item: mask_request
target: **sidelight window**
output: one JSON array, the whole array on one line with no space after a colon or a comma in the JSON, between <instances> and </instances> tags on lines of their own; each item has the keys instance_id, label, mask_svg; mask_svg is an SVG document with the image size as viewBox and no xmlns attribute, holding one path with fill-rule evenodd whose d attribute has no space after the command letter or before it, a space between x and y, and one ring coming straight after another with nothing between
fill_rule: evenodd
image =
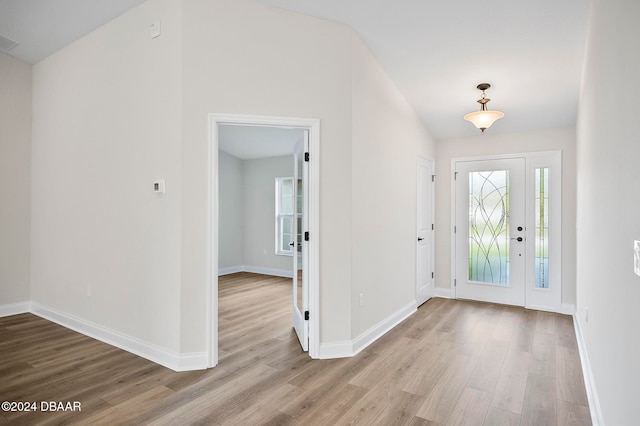
<instances>
[{"instance_id":1,"label":"sidelight window","mask_svg":"<svg viewBox=\"0 0 640 426\"><path fill-rule=\"evenodd\" d=\"M536 288L549 288L549 168L536 168L535 171L535 233L535 267L536 277L535 284Z\"/></svg>"}]
</instances>

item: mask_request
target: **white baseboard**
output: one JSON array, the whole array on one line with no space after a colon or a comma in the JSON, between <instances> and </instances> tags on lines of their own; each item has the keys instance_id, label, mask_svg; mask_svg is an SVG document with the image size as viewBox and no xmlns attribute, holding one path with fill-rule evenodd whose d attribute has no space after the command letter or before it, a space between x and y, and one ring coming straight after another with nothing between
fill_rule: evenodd
<instances>
[{"instance_id":1,"label":"white baseboard","mask_svg":"<svg viewBox=\"0 0 640 426\"><path fill-rule=\"evenodd\" d=\"M365 348L370 345L408 317L417 311L416 303L413 301L394 313L368 330L361 334L353 340L353 355L357 354Z\"/></svg>"},{"instance_id":2,"label":"white baseboard","mask_svg":"<svg viewBox=\"0 0 640 426\"><path fill-rule=\"evenodd\" d=\"M596 388L595 381L591 367L586 347L581 327L576 315L574 313L573 319L577 342L582 366L583 374L587 396L590 410L591 418L593 426L605 425Z\"/></svg>"},{"instance_id":3,"label":"white baseboard","mask_svg":"<svg viewBox=\"0 0 640 426\"><path fill-rule=\"evenodd\" d=\"M574 316L576 312L576 305L574 304L561 304L560 309L558 312L562 314Z\"/></svg>"},{"instance_id":4,"label":"white baseboard","mask_svg":"<svg viewBox=\"0 0 640 426\"><path fill-rule=\"evenodd\" d=\"M21 314L30 312L31 306L30 302L22 302L20 303L8 304L4 305L0 305L0 317L4 317L9 316Z\"/></svg>"},{"instance_id":5,"label":"white baseboard","mask_svg":"<svg viewBox=\"0 0 640 426\"><path fill-rule=\"evenodd\" d=\"M246 272L275 276L282 277L292 278L293 274L291 270L285 270L255 266L247 265L243 265L243 271Z\"/></svg>"},{"instance_id":6,"label":"white baseboard","mask_svg":"<svg viewBox=\"0 0 640 426\"><path fill-rule=\"evenodd\" d=\"M286 270L271 268L257 266L247 265L238 265L236 266L221 268L218 271L218 276L228 275L229 274L241 272L247 272L280 277L293 278L292 270Z\"/></svg>"},{"instance_id":7,"label":"white baseboard","mask_svg":"<svg viewBox=\"0 0 640 426\"><path fill-rule=\"evenodd\" d=\"M208 359L206 352L177 354L144 341L81 319L55 309L31 302L31 313L70 329L108 344L142 357L176 371L207 369Z\"/></svg>"},{"instance_id":8,"label":"white baseboard","mask_svg":"<svg viewBox=\"0 0 640 426\"><path fill-rule=\"evenodd\" d=\"M397 325L416 312L417 309L415 301L413 301L369 329L352 340L320 343L319 359L327 359L353 357L377 340Z\"/></svg>"},{"instance_id":9,"label":"white baseboard","mask_svg":"<svg viewBox=\"0 0 640 426\"><path fill-rule=\"evenodd\" d=\"M218 276L221 276L240 272L244 272L241 265L238 266L233 266L229 267L221 268L218 269Z\"/></svg>"},{"instance_id":10,"label":"white baseboard","mask_svg":"<svg viewBox=\"0 0 640 426\"><path fill-rule=\"evenodd\" d=\"M353 355L353 345L351 340L345 340L347 341L330 342L324 343L320 342L319 354L318 359L330 359L352 357Z\"/></svg>"},{"instance_id":11,"label":"white baseboard","mask_svg":"<svg viewBox=\"0 0 640 426\"><path fill-rule=\"evenodd\" d=\"M186 371L204 369L208 368L208 354L204 352L178 354L138 339L60 311L34 302L26 302L18 304L0 306L0 316L10 315L29 312L65 327L162 365L175 371ZM354 356L370 345L390 330L417 311L415 301L408 304L371 328L352 340L320 343L318 359L326 359L350 357ZM256 273L265 273L264 270Z\"/></svg>"},{"instance_id":12,"label":"white baseboard","mask_svg":"<svg viewBox=\"0 0 640 426\"><path fill-rule=\"evenodd\" d=\"M193 352L178 355L176 369L170 366L166 366L166 367L178 372L186 371L203 370L209 368L209 356L207 352Z\"/></svg>"},{"instance_id":13,"label":"white baseboard","mask_svg":"<svg viewBox=\"0 0 640 426\"><path fill-rule=\"evenodd\" d=\"M450 299L452 298L451 293L451 289L445 288L441 288L435 287L435 292L434 297L445 298Z\"/></svg>"},{"instance_id":14,"label":"white baseboard","mask_svg":"<svg viewBox=\"0 0 640 426\"><path fill-rule=\"evenodd\" d=\"M529 309L540 311L550 312L562 314L567 315L574 315L576 309L574 304L561 304L560 307L551 307L539 305L529 305L524 308Z\"/></svg>"}]
</instances>

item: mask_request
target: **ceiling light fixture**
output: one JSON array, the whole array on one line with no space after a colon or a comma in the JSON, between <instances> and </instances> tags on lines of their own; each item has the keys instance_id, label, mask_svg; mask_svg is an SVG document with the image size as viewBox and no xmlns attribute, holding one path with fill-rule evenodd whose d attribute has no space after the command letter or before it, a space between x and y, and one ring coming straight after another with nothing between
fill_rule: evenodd
<instances>
[{"instance_id":1,"label":"ceiling light fixture","mask_svg":"<svg viewBox=\"0 0 640 426\"><path fill-rule=\"evenodd\" d=\"M486 104L491 100L486 97L485 91L491 87L489 83L482 83L477 86L477 89L482 91L481 99L476 101L481 104L481 110L469 113L464 116L464 119L471 122L484 134L484 131L488 128L497 120L504 117L504 112L487 110Z\"/></svg>"}]
</instances>

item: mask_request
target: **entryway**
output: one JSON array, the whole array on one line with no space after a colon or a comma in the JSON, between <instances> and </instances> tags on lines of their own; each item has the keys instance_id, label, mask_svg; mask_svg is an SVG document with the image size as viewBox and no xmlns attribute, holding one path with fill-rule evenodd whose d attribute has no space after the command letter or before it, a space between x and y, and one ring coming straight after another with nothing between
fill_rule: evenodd
<instances>
[{"instance_id":1,"label":"entryway","mask_svg":"<svg viewBox=\"0 0 640 426\"><path fill-rule=\"evenodd\" d=\"M319 120L309 119L213 114L209 117L210 125L210 203L211 231L210 242L211 254L209 311L210 317L208 323L210 340L210 367L218 364L218 327L221 323L218 313L218 277L220 272L227 273L240 271L289 276L292 313L291 324L297 335L302 349L309 352L309 356L317 357L319 342L319 305L318 288L319 230L318 223L319 201L319 173L318 166ZM218 161L221 129L234 126L288 129L296 129L301 136L299 143L289 151L289 157L285 158L291 166L283 176L272 177L268 188L272 195L269 200L275 208L271 212L271 225L277 230L266 238L271 244L260 243L258 257L262 254L288 258L288 264L277 269L268 267L243 264L233 268L224 266L221 270L219 256L222 244L224 248L230 239L224 239L220 221L220 170ZM260 319L252 318L253 324Z\"/></svg>"},{"instance_id":2,"label":"entryway","mask_svg":"<svg viewBox=\"0 0 640 426\"><path fill-rule=\"evenodd\" d=\"M559 312L561 303L561 152L541 152L504 156L457 159L453 160L454 213L453 224L454 293L456 298L471 299Z\"/></svg>"}]
</instances>

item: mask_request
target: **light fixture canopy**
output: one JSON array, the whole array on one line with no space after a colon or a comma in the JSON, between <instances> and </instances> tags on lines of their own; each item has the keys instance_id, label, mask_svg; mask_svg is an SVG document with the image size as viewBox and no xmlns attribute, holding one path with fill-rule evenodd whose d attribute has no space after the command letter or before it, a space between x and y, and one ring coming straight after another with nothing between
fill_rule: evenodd
<instances>
[{"instance_id":1,"label":"light fixture canopy","mask_svg":"<svg viewBox=\"0 0 640 426\"><path fill-rule=\"evenodd\" d=\"M482 83L477 86L477 89L482 91L481 98L477 102L481 104L481 110L469 113L464 116L464 119L471 122L484 134L484 131L488 128L497 120L504 117L504 113L499 111L488 110L486 106L490 99L486 97L485 91L491 87L489 83Z\"/></svg>"}]
</instances>

